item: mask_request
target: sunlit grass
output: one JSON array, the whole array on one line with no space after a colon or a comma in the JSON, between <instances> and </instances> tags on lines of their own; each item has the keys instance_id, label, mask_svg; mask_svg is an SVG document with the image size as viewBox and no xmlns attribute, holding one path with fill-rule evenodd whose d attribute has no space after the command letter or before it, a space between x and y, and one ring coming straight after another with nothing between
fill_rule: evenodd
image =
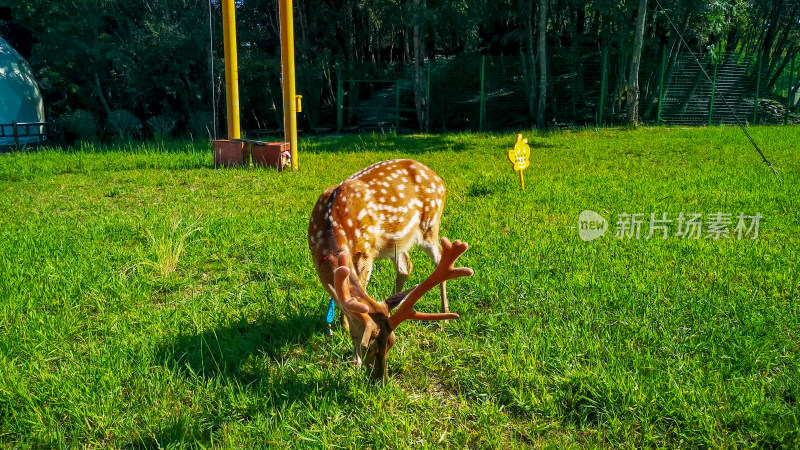
<instances>
[{"instance_id":1,"label":"sunlit grass","mask_svg":"<svg viewBox=\"0 0 800 450\"><path fill-rule=\"evenodd\" d=\"M152 259L147 259L142 261L142 265L149 266L162 276L168 276L176 270L180 259L191 237L203 228L198 225L198 220L192 223L184 224L182 219L173 219L170 225L157 235L152 232L148 232L149 241L151 242L151 251L153 255Z\"/></svg>"},{"instance_id":2,"label":"sunlit grass","mask_svg":"<svg viewBox=\"0 0 800 450\"><path fill-rule=\"evenodd\" d=\"M0 155L0 447L292 447L333 448L474 447L797 447L800 443L800 333L800 201L800 131L797 127L751 128L751 132L785 179L774 177L737 128L586 130L542 134L525 132L532 145L531 167L525 172L526 190L522 192L505 156L515 134L369 135L303 140L299 173L256 169L214 170L209 146L185 142ZM460 262L475 269L475 276L447 284L453 311L461 315L443 329L423 323L403 323L389 358L390 383L376 386L348 363L352 345L336 320L332 338L324 321L328 300L317 280L306 244L309 214L321 191L372 162L401 157L419 159L441 175L448 188L441 234L471 244ZM619 213L761 213L759 239L616 239L612 233L589 243L578 239L577 216L584 208L596 211L613 223ZM385 260L377 265L368 291L380 300L393 289L393 269ZM410 283L419 283L433 267L421 251L415 251ZM436 311L438 298L430 294L419 302L419 310Z\"/></svg>"}]
</instances>

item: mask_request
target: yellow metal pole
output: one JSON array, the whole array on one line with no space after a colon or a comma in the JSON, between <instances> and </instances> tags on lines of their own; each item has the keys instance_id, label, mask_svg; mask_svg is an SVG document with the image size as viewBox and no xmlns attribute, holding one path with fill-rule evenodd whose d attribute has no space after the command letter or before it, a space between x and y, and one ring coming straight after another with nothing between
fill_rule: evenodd
<instances>
[{"instance_id":1,"label":"yellow metal pole","mask_svg":"<svg viewBox=\"0 0 800 450\"><path fill-rule=\"evenodd\" d=\"M235 0L223 0L222 5L224 37L224 50L226 85L227 127L228 139L237 139L241 138L240 129L239 95L238 86L238 70L236 36L235 5Z\"/></svg>"},{"instance_id":2,"label":"yellow metal pole","mask_svg":"<svg viewBox=\"0 0 800 450\"><path fill-rule=\"evenodd\" d=\"M296 114L298 109L299 98L296 94L295 81L294 45L293 24L293 13L292 0L280 0L281 43L283 94L284 128L285 138L290 144L292 170L298 170L297 133Z\"/></svg>"}]
</instances>

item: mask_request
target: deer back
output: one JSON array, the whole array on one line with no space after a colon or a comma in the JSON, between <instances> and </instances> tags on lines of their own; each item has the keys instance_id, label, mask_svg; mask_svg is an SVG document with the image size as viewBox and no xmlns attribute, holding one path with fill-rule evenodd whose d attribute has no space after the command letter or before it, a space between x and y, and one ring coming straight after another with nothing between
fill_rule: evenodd
<instances>
[{"instance_id":1,"label":"deer back","mask_svg":"<svg viewBox=\"0 0 800 450\"><path fill-rule=\"evenodd\" d=\"M353 260L370 260L392 257L396 251L404 251L424 238L425 232L437 227L442 214L446 192L441 178L427 166L412 160L392 160L374 164L352 175L338 185L330 188L321 195L314 208L309 227L309 247L318 266L344 250L349 250Z\"/></svg>"}]
</instances>

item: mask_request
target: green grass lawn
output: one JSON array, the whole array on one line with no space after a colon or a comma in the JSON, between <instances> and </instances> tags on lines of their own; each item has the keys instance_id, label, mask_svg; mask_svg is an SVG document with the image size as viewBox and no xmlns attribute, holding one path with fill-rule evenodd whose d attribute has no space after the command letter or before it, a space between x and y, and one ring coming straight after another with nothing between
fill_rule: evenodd
<instances>
[{"instance_id":1,"label":"green grass lawn","mask_svg":"<svg viewBox=\"0 0 800 450\"><path fill-rule=\"evenodd\" d=\"M551 134L526 133L533 147L524 193L504 154L514 142L514 134L378 135L304 140L298 173L281 173L262 169L214 170L208 144L177 144L0 154L0 447L270 447L289 446L363 448L581 446L599 447L800 446L800 127L751 128L752 133L785 179L773 175L737 128L575 131ZM449 188L441 234L471 244L459 263L474 268L475 276L448 283L452 310L462 316L440 331L438 325L405 322L397 331L398 342L389 355L390 382L385 385L370 384L366 371L352 368L350 340L337 323L330 337L324 319L328 300L317 279L307 247L308 216L320 192L354 172L379 160L408 157L421 161L440 174ZM729 239L662 237L642 239L617 239L613 230L591 243L578 238L578 214L589 208L615 224L621 213L663 214L728 212L734 216ZM378 300L391 294L394 271L389 261L380 261L368 290ZM738 239L733 232L736 214L762 215L757 239ZM433 266L417 249L410 283L420 283ZM435 290L419 302L417 309L435 312L439 301Z\"/></svg>"}]
</instances>

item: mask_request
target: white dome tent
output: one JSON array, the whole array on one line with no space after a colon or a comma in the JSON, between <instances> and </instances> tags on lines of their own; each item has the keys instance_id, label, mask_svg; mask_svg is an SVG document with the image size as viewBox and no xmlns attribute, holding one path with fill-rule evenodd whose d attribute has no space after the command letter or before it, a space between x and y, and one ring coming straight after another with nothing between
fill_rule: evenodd
<instances>
[{"instance_id":1,"label":"white dome tent","mask_svg":"<svg viewBox=\"0 0 800 450\"><path fill-rule=\"evenodd\" d=\"M0 38L0 146L27 145L40 143L44 138L44 110L42 97L29 66L22 56L7 43L4 39Z\"/></svg>"}]
</instances>

